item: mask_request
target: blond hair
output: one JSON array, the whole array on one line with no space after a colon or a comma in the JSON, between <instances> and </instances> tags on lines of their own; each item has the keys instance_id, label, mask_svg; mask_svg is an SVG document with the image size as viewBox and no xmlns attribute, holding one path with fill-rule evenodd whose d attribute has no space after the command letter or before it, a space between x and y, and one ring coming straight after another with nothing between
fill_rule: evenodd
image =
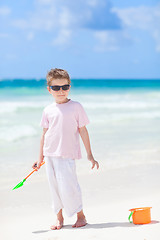
<instances>
[{"instance_id":1,"label":"blond hair","mask_svg":"<svg viewBox=\"0 0 160 240\"><path fill-rule=\"evenodd\" d=\"M71 82L70 77L67 71L62 69L54 68L56 69L51 69L47 74L46 78L47 82L47 85L50 86L52 81L52 80L57 79L61 80L62 79L66 79L68 82L69 85Z\"/></svg>"}]
</instances>

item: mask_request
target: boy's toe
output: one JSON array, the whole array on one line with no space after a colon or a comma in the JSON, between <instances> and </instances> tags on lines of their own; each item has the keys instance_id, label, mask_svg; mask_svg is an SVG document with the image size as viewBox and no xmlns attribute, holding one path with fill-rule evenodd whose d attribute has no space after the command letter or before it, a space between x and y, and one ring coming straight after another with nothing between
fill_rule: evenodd
<instances>
[{"instance_id":1,"label":"boy's toe","mask_svg":"<svg viewBox=\"0 0 160 240\"><path fill-rule=\"evenodd\" d=\"M71 226L74 228L76 227L76 222L74 225Z\"/></svg>"},{"instance_id":2,"label":"boy's toe","mask_svg":"<svg viewBox=\"0 0 160 240\"><path fill-rule=\"evenodd\" d=\"M56 227L58 226L54 225L49 228L52 230L56 230L58 228Z\"/></svg>"},{"instance_id":3,"label":"boy's toe","mask_svg":"<svg viewBox=\"0 0 160 240\"><path fill-rule=\"evenodd\" d=\"M62 225L58 225L57 228L57 230L59 230L64 226Z\"/></svg>"}]
</instances>

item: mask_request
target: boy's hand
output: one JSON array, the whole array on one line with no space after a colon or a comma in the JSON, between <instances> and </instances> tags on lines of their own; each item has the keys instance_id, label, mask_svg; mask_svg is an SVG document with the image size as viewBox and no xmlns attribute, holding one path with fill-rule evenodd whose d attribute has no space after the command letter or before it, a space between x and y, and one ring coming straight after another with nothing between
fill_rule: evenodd
<instances>
[{"instance_id":1,"label":"boy's hand","mask_svg":"<svg viewBox=\"0 0 160 240\"><path fill-rule=\"evenodd\" d=\"M99 164L93 157L93 155L89 155L91 156L88 156L88 160L91 161L92 165L92 169L91 167L92 170L95 166L96 164L97 170L99 168Z\"/></svg>"},{"instance_id":2,"label":"boy's hand","mask_svg":"<svg viewBox=\"0 0 160 240\"><path fill-rule=\"evenodd\" d=\"M34 162L34 164L32 166L33 169L40 169L41 165L40 165L42 161L38 161Z\"/></svg>"}]
</instances>

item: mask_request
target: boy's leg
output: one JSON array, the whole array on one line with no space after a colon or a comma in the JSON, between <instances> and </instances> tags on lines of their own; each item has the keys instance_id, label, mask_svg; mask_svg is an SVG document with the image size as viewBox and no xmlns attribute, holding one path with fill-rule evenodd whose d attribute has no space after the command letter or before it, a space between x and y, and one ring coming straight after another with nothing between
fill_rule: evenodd
<instances>
[{"instance_id":1,"label":"boy's leg","mask_svg":"<svg viewBox=\"0 0 160 240\"><path fill-rule=\"evenodd\" d=\"M60 198L58 188L57 180L55 175L55 171L53 162L53 158L47 157L45 157L46 169L47 176L49 184L51 194L52 202L52 208L54 208L54 212L58 215L58 214L63 207L63 205Z\"/></svg>"},{"instance_id":2,"label":"boy's leg","mask_svg":"<svg viewBox=\"0 0 160 240\"><path fill-rule=\"evenodd\" d=\"M76 223L72 226L73 228L75 227L79 228L77 227L82 227L86 225L87 223L85 216L83 212L83 210L81 210L81 211L77 213L77 219Z\"/></svg>"},{"instance_id":3,"label":"boy's leg","mask_svg":"<svg viewBox=\"0 0 160 240\"><path fill-rule=\"evenodd\" d=\"M58 212L57 216L57 220L55 225L51 226L51 230L56 230L57 229L58 230L62 228L63 227L63 223L64 219L62 213L62 209Z\"/></svg>"},{"instance_id":4,"label":"boy's leg","mask_svg":"<svg viewBox=\"0 0 160 240\"><path fill-rule=\"evenodd\" d=\"M56 177L58 185L59 192L62 203L66 212L69 217L81 211L82 209L82 200L81 191L77 178L76 171L75 160L69 159L57 159L55 166Z\"/></svg>"}]
</instances>

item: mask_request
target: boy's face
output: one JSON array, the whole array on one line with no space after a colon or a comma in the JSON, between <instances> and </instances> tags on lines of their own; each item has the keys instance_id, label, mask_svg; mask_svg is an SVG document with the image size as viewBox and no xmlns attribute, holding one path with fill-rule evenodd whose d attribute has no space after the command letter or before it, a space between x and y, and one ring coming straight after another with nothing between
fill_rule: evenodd
<instances>
[{"instance_id":1,"label":"boy's face","mask_svg":"<svg viewBox=\"0 0 160 240\"><path fill-rule=\"evenodd\" d=\"M67 99L70 89L70 86L68 90L63 90L61 87L59 91L55 91L53 90L49 87L47 87L47 88L49 92L55 99L56 103L64 103L68 100ZM55 79L51 81L51 85L49 86L59 86L68 85L68 81L67 79L63 79L59 80L60 79Z\"/></svg>"}]
</instances>

